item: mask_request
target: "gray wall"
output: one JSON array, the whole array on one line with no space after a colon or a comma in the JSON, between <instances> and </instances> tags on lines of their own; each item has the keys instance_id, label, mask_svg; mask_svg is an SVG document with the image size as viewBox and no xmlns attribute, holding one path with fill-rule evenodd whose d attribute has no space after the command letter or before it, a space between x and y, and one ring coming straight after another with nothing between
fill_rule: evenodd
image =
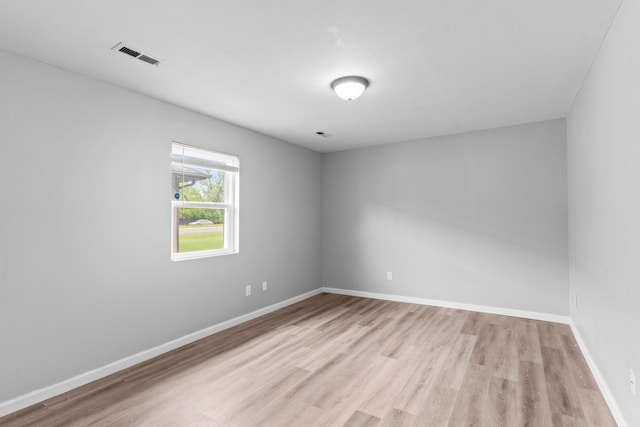
<instances>
[{"instance_id":1,"label":"gray wall","mask_svg":"<svg viewBox=\"0 0 640 427\"><path fill-rule=\"evenodd\" d=\"M327 154L323 174L323 281L326 286L564 315L568 313L566 154L565 120L557 120L505 128ZM386 271L393 271L393 281L386 281Z\"/></svg>"},{"instance_id":2,"label":"gray wall","mask_svg":"<svg viewBox=\"0 0 640 427\"><path fill-rule=\"evenodd\" d=\"M578 295L578 307L572 307L571 316L588 349L620 407L629 426L640 426L640 386L635 397L631 393L629 387L629 367L636 371L636 379L640 380L640 228L640 25L640 1L624 1L593 66L571 110L568 120L568 152L570 247L570 290Z\"/></svg>"},{"instance_id":3,"label":"gray wall","mask_svg":"<svg viewBox=\"0 0 640 427\"><path fill-rule=\"evenodd\" d=\"M7 53L0 53L0 180L3 189L0 216L0 402L71 377L217 323L320 287L321 283L321 154L56 68ZM171 195L169 157L171 140L239 155L241 159L240 210L240 254L180 262L170 262L170 205ZM267 279L271 288L265 293L255 287L253 297L244 297L245 284L257 285Z\"/></svg>"}]
</instances>

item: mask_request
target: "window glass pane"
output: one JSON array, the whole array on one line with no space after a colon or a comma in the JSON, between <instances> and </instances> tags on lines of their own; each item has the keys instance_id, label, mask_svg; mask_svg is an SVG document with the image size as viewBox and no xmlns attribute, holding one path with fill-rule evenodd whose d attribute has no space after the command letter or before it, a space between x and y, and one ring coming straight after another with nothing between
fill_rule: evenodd
<instances>
[{"instance_id":1,"label":"window glass pane","mask_svg":"<svg viewBox=\"0 0 640 427\"><path fill-rule=\"evenodd\" d=\"M218 170L192 166L175 163L172 163L172 181L174 194L180 194L178 200L182 201L201 202L208 202L225 203L225 178L226 172Z\"/></svg>"},{"instance_id":2,"label":"window glass pane","mask_svg":"<svg viewBox=\"0 0 640 427\"><path fill-rule=\"evenodd\" d=\"M181 253L188 252L223 249L224 247L224 229L225 209L189 208L177 208L177 218L178 222L177 233L177 251Z\"/></svg>"}]
</instances>

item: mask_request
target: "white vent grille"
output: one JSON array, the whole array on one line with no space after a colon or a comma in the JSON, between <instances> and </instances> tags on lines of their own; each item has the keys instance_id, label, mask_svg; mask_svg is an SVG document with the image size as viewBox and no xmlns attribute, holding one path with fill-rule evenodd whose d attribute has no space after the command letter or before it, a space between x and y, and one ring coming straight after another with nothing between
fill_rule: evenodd
<instances>
[{"instance_id":1,"label":"white vent grille","mask_svg":"<svg viewBox=\"0 0 640 427\"><path fill-rule=\"evenodd\" d=\"M112 50L123 53L137 59L152 65L159 66L160 60L152 55L144 53L140 50L122 42L120 42L112 48Z\"/></svg>"}]
</instances>

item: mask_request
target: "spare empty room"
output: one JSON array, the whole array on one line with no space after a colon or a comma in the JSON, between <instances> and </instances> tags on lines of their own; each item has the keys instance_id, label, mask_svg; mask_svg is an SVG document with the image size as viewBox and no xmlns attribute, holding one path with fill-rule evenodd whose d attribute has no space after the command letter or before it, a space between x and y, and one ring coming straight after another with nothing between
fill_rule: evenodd
<instances>
[{"instance_id":1,"label":"spare empty room","mask_svg":"<svg viewBox=\"0 0 640 427\"><path fill-rule=\"evenodd\" d=\"M448 1L153 1L4 1L0 3L0 179L4 186L0 215L0 426L640 426L640 309L640 24L640 2L634 0Z\"/></svg>"}]
</instances>

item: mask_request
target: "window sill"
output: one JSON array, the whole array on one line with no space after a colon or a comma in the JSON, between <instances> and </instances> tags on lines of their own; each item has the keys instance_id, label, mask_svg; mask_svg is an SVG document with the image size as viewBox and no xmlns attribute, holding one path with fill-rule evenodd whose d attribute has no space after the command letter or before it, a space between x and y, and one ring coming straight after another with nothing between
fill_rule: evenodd
<instances>
[{"instance_id":1,"label":"window sill","mask_svg":"<svg viewBox=\"0 0 640 427\"><path fill-rule=\"evenodd\" d=\"M190 253L172 254L171 261L182 261L198 259L215 257L229 255L237 254L239 251L229 250L218 250L214 251L202 251Z\"/></svg>"}]
</instances>

